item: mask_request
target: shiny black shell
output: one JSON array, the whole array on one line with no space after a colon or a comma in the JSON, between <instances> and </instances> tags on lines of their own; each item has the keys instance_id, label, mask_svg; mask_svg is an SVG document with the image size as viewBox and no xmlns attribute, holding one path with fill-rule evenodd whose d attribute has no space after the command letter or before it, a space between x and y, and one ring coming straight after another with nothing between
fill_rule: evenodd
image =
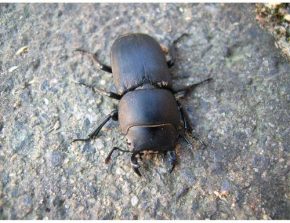
<instances>
[{"instance_id":1,"label":"shiny black shell","mask_svg":"<svg viewBox=\"0 0 290 223\"><path fill-rule=\"evenodd\" d=\"M133 152L140 152L145 150L154 151L170 151L174 150L179 134L181 120L180 113L177 103L171 90L172 86L172 82L170 72L166 60L165 55L157 41L153 38L145 34L129 34L119 37L113 44L111 51L111 61L114 83L117 90L121 97L119 104L118 118L121 130L126 137L128 143Z\"/></svg>"},{"instance_id":2,"label":"shiny black shell","mask_svg":"<svg viewBox=\"0 0 290 223\"><path fill-rule=\"evenodd\" d=\"M172 84L170 73L167 65L165 56L158 42L153 38L148 35L144 34L136 33L138 34L130 34L124 35L115 40L112 46L111 51L111 63L114 82L115 85L119 94L124 94L124 92L146 83L150 83L164 87L170 88Z\"/></svg>"},{"instance_id":3,"label":"shiny black shell","mask_svg":"<svg viewBox=\"0 0 290 223\"><path fill-rule=\"evenodd\" d=\"M140 89L138 90L130 91L123 96L119 104L119 115L120 127L123 134L126 135L127 140L131 147L134 151L151 150L161 151L172 150L174 149L176 143L181 120L180 115L176 101L173 95L169 90L163 89Z\"/></svg>"}]
</instances>

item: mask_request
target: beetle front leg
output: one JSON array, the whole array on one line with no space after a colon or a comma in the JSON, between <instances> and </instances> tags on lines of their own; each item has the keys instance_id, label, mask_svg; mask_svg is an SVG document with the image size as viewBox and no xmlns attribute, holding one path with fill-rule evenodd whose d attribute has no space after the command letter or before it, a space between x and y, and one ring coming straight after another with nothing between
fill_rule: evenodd
<instances>
[{"instance_id":1,"label":"beetle front leg","mask_svg":"<svg viewBox=\"0 0 290 223\"><path fill-rule=\"evenodd\" d=\"M75 51L83 53L89 55L97 65L98 69L102 70L109 73L112 73L112 68L109 66L105 64L104 64L98 60L96 52L95 54L87 51L83 49L78 49L80 48L76 49L75 50Z\"/></svg>"},{"instance_id":2,"label":"beetle front leg","mask_svg":"<svg viewBox=\"0 0 290 223\"><path fill-rule=\"evenodd\" d=\"M131 159L131 164L132 168L137 175L141 177L142 176L139 170L140 166L137 160L136 155L139 153L137 152L136 152L132 154Z\"/></svg>"},{"instance_id":3,"label":"beetle front leg","mask_svg":"<svg viewBox=\"0 0 290 223\"><path fill-rule=\"evenodd\" d=\"M75 139L71 142L82 141L89 141L95 138L96 138L96 137L104 125L111 119L114 119L112 120L117 121L118 119L118 112L119 111L115 110L113 111L108 115L107 115L101 123L93 132L89 134L87 138L83 138Z\"/></svg>"},{"instance_id":4,"label":"beetle front leg","mask_svg":"<svg viewBox=\"0 0 290 223\"><path fill-rule=\"evenodd\" d=\"M114 151L119 150L119 151L132 153L132 152L128 150L124 150L117 147L113 147L113 148L109 153L105 160L105 163L108 164L111 159L111 157Z\"/></svg>"}]
</instances>

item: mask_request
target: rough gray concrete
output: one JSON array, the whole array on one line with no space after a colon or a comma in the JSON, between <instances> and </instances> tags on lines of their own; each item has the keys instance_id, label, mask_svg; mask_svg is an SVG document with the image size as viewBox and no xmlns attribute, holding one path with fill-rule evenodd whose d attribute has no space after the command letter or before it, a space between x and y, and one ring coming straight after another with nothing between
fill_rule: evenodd
<instances>
[{"instance_id":1,"label":"rough gray concrete","mask_svg":"<svg viewBox=\"0 0 290 223\"><path fill-rule=\"evenodd\" d=\"M290 145L290 111L290 66L275 47L273 38L265 31L261 30L255 20L254 6L248 4L56 4L0 4L0 31L0 93L1 97L0 120L0 219L290 219L290 199L289 157ZM211 76L215 79L211 83L200 86L183 101L197 133L206 141L208 146L204 149L195 141L193 149L181 140L177 148L179 164L171 175L167 173L168 165L163 156L146 156L142 164L143 178L138 178L130 168L129 154L115 154L111 163L106 166L104 159L111 148L116 145L125 148L124 137L119 134L117 122L106 125L99 138L89 143L69 143L76 137L86 136L104 115L109 113L117 104L110 99L96 94L74 82L81 81L109 90L113 88L111 75L97 70L89 58L73 52L75 48L80 47L99 53L102 60L109 64L110 46L116 37L127 32L144 32L153 36L161 43L168 46L170 42L184 32L191 33L190 37L179 44L177 65L172 70L176 85L190 84ZM15 55L22 46L28 46L28 52Z\"/></svg>"}]
</instances>

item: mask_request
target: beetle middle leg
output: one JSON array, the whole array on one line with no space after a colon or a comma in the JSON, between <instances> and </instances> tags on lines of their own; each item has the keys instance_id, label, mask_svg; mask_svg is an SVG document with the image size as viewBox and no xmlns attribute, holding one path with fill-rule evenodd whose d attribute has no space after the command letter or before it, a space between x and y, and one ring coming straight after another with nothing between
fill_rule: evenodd
<instances>
[{"instance_id":1,"label":"beetle middle leg","mask_svg":"<svg viewBox=\"0 0 290 223\"><path fill-rule=\"evenodd\" d=\"M109 66L105 64L104 64L98 60L97 55L93 53L87 51L83 49L78 49L80 48L76 49L75 50L75 51L83 53L89 55L97 65L98 69L102 70L109 73L112 73L112 68Z\"/></svg>"},{"instance_id":2,"label":"beetle middle leg","mask_svg":"<svg viewBox=\"0 0 290 223\"><path fill-rule=\"evenodd\" d=\"M120 100L121 99L121 95L118 94L113 92L108 92L102 89L100 89L91 85L79 82L76 82L79 84L89 88L95 93L99 93L101 94L117 100Z\"/></svg>"},{"instance_id":3,"label":"beetle middle leg","mask_svg":"<svg viewBox=\"0 0 290 223\"><path fill-rule=\"evenodd\" d=\"M82 141L89 141L97 137L97 136L104 125L111 119L115 121L119 120L118 119L118 112L119 111L115 110L110 113L110 114L106 116L100 124L94 131L89 134L87 138L83 138L75 139L71 142Z\"/></svg>"},{"instance_id":4,"label":"beetle middle leg","mask_svg":"<svg viewBox=\"0 0 290 223\"><path fill-rule=\"evenodd\" d=\"M175 96L180 98L181 97L185 97L188 93L192 91L197 87L200 85L213 80L211 77L209 78L208 78L197 83L192 84L188 86L182 87L178 89L173 89L173 94L175 94ZM181 92L181 95L180 96L176 94L180 94Z\"/></svg>"},{"instance_id":5,"label":"beetle middle leg","mask_svg":"<svg viewBox=\"0 0 290 223\"><path fill-rule=\"evenodd\" d=\"M182 105L179 100L176 100L181 116L183 123L184 127L183 125L184 130L185 130L191 133L193 129L191 125L190 120L187 113L186 112L182 106Z\"/></svg>"},{"instance_id":6,"label":"beetle middle leg","mask_svg":"<svg viewBox=\"0 0 290 223\"><path fill-rule=\"evenodd\" d=\"M167 152L167 153L169 157L169 161L171 166L169 172L172 173L173 169L174 171L175 166L177 163L177 159L176 152L174 151L171 151Z\"/></svg>"},{"instance_id":7,"label":"beetle middle leg","mask_svg":"<svg viewBox=\"0 0 290 223\"><path fill-rule=\"evenodd\" d=\"M190 120L187 113L186 112L179 101L177 100L178 107L180 112L182 121L183 123L183 132L182 130L179 134L192 148L192 144L188 138L186 137L185 132L186 131L191 134L193 129L190 123Z\"/></svg>"},{"instance_id":8,"label":"beetle middle leg","mask_svg":"<svg viewBox=\"0 0 290 223\"><path fill-rule=\"evenodd\" d=\"M203 145L203 146L207 146L206 145L202 139L200 139L200 136L195 132L193 132L193 129L191 125L189 117L187 113L183 107L182 106L180 102L180 101L177 100L177 102L180 112L183 123L183 129L188 132L191 136L193 138ZM185 132L181 131L179 134L186 142L192 146L192 145L189 139L186 137Z\"/></svg>"}]
</instances>

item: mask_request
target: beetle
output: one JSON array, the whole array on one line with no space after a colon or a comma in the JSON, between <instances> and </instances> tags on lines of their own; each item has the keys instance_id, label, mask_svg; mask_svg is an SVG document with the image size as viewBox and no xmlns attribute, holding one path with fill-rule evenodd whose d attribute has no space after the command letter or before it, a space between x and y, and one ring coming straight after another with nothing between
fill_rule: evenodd
<instances>
[{"instance_id":1,"label":"beetle","mask_svg":"<svg viewBox=\"0 0 290 223\"><path fill-rule=\"evenodd\" d=\"M115 110L105 117L97 128L86 138L82 138L74 139L73 142L80 141L88 141L96 137L104 125L111 119L119 122L121 131L126 137L127 143L130 149L126 150L115 147L111 150L105 161L108 163L112 154L116 150L132 153L131 158L131 165L135 173L140 176L139 165L137 157L143 155L144 151L149 151L157 153L164 153L168 155L171 166L169 172L172 172L177 162L175 149L178 139L182 136L189 144L189 140L185 137L185 131L191 132L192 130L189 119L179 100L175 97L178 92L183 93L211 79L210 77L198 83L178 89L174 89L170 72L170 68L174 65L176 58L176 43L189 34L184 34L174 41L171 47L169 48L170 60L166 61L166 56L164 51L157 41L152 37L146 34L138 33L130 33L121 36L115 40L111 48L111 66L105 65L98 60L97 55L82 49L76 49L76 51L89 54L96 63L99 69L113 74L113 79L117 92L109 92L81 83L86 86L90 87L95 91L99 92L119 101L118 110Z\"/></svg>"}]
</instances>

